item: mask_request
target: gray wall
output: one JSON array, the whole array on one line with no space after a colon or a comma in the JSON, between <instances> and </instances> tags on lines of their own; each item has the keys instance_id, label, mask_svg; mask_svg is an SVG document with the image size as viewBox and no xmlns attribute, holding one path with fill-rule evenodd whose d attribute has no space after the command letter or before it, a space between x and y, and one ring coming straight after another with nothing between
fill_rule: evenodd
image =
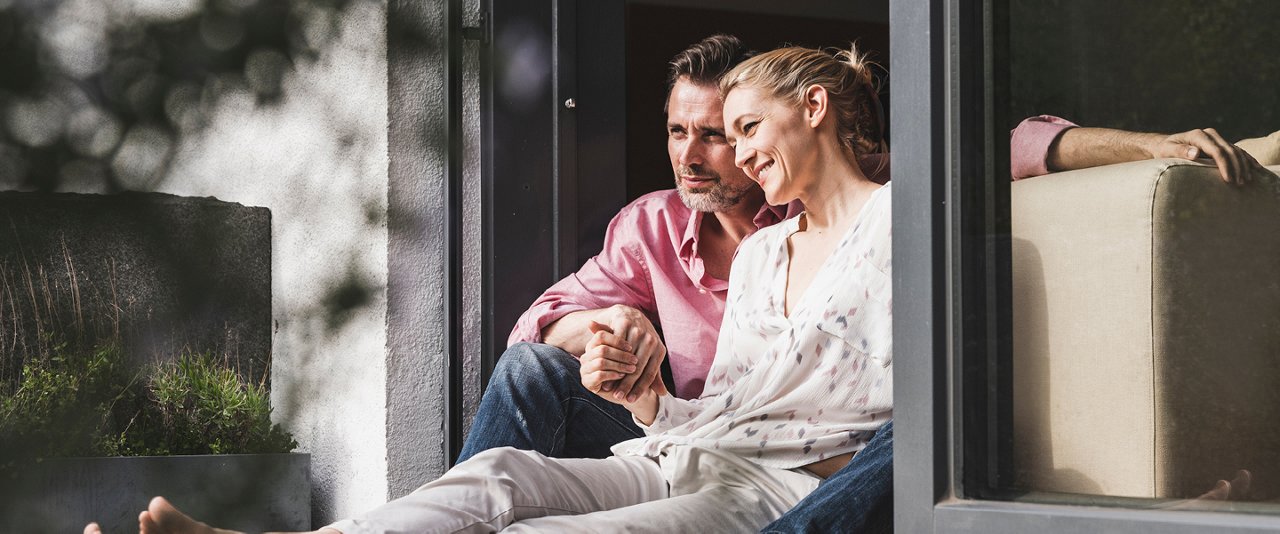
<instances>
[{"instance_id":1,"label":"gray wall","mask_svg":"<svg viewBox=\"0 0 1280 534\"><path fill-rule=\"evenodd\" d=\"M0 309L0 380L16 379L26 358L45 353L60 342L79 347L115 339L135 366L167 360L183 352L211 353L223 356L252 384L262 383L268 376L271 351L271 218L268 210L205 198L189 198L153 193L135 193L115 196L0 192L0 290L6 309Z\"/></svg>"},{"instance_id":2,"label":"gray wall","mask_svg":"<svg viewBox=\"0 0 1280 534\"><path fill-rule=\"evenodd\" d=\"M389 248L387 410L388 498L398 497L439 476L448 467L445 449L447 354L445 323L447 283L445 279L447 257L445 236L446 104L447 29L443 1L427 2L392 0L388 8L388 70L390 165L389 197ZM469 341L465 347L465 413L469 421L479 396L478 358L479 288L478 43L468 42L464 51L464 190L466 247L463 291L467 314L460 322ZM478 18L478 1L467 1L463 25L475 25Z\"/></svg>"}]
</instances>

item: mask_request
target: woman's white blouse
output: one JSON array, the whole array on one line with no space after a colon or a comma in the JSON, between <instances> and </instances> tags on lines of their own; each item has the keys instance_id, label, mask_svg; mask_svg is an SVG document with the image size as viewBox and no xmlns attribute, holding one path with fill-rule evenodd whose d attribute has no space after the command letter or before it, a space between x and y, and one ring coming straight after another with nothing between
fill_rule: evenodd
<instances>
[{"instance_id":1,"label":"woman's white blouse","mask_svg":"<svg viewBox=\"0 0 1280 534\"><path fill-rule=\"evenodd\" d=\"M656 456L675 444L729 451L769 467L790 469L863 448L874 432L892 417L891 258L890 185L875 190L851 227L796 303L789 318L783 311L789 259L787 239L798 230L799 216L762 230L742 242L731 268L728 302L714 360L701 398L686 400L668 396L660 397L657 417L646 429L647 436L614 445L614 453Z\"/></svg>"}]
</instances>

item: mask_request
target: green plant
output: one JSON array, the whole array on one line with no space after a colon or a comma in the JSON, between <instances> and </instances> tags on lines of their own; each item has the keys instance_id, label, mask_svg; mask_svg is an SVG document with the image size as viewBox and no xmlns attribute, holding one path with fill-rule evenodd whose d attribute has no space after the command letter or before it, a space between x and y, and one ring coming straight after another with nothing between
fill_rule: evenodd
<instances>
[{"instance_id":1,"label":"green plant","mask_svg":"<svg viewBox=\"0 0 1280 534\"><path fill-rule=\"evenodd\" d=\"M22 367L22 379L16 386L6 385L3 398L0 402L0 450L4 459L0 467L9 466L24 459L41 457L102 455L106 450L105 438L116 431L118 421L137 408L138 375L124 370L122 355L118 345L108 344L87 350L68 350L66 343L57 343L49 356L29 359Z\"/></svg>"},{"instance_id":2,"label":"green plant","mask_svg":"<svg viewBox=\"0 0 1280 534\"><path fill-rule=\"evenodd\" d=\"M261 453L289 452L298 445L286 431L270 421L269 397L263 386L246 383L240 376L210 354L181 354L176 360L150 367L141 372L128 370L120 346L111 342L86 350L69 350L66 344L55 344L51 356L27 359L17 385L0 385L4 397L0 401L0 471L38 458L72 456L90 456Z\"/></svg>"},{"instance_id":3,"label":"green plant","mask_svg":"<svg viewBox=\"0 0 1280 534\"><path fill-rule=\"evenodd\" d=\"M289 452L298 446L291 436L278 425L271 423L269 396L263 387L246 383L238 374L211 355L207 354L182 354L177 360L159 365L148 380L146 408L141 417L120 434L117 453L128 455L214 454Z\"/></svg>"}]
</instances>

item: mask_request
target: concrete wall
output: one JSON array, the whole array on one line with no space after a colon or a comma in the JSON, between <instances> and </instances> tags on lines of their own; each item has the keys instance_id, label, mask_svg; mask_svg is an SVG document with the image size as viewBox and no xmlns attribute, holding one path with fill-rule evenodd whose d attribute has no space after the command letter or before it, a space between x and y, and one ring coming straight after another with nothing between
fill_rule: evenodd
<instances>
[{"instance_id":1,"label":"concrete wall","mask_svg":"<svg viewBox=\"0 0 1280 534\"><path fill-rule=\"evenodd\" d=\"M388 346L387 407L389 414L385 434L389 467L388 485L398 495L436 474L444 463L444 426L446 414L440 409L424 410L425 405L443 408L447 363L444 359L447 339L443 321L424 321L445 313L445 186L445 39L443 2L414 2L394 0L389 3L388 34L388 93L395 104L389 115L390 156L389 211L390 231L389 258L394 266L390 278L388 329L391 333Z\"/></svg>"},{"instance_id":2,"label":"concrete wall","mask_svg":"<svg viewBox=\"0 0 1280 534\"><path fill-rule=\"evenodd\" d=\"M16 379L24 362L62 342L74 346L115 339L135 366L173 358L185 351L223 355L250 383L258 384L269 377L271 346L271 220L269 210L216 200L149 193L98 195L0 192L0 341L0 380Z\"/></svg>"},{"instance_id":3,"label":"concrete wall","mask_svg":"<svg viewBox=\"0 0 1280 534\"><path fill-rule=\"evenodd\" d=\"M447 28L443 1L392 0L388 6L388 65L390 178L389 183L389 245L387 415L388 497L399 497L443 473L448 467L445 446L447 360L445 323L447 282L444 277L447 258L445 237L446 109ZM465 236L463 282L465 316L460 320L464 333L464 418L469 424L480 396L479 364L480 208L478 42L468 41L463 51L464 232ZM478 25L479 1L465 0L463 25Z\"/></svg>"},{"instance_id":4,"label":"concrete wall","mask_svg":"<svg viewBox=\"0 0 1280 534\"><path fill-rule=\"evenodd\" d=\"M388 330L389 342L387 446L389 498L401 496L444 472L449 467L445 452L445 397L447 334L443 329L446 302L445 197L446 132L445 73L447 59L444 3L394 0L389 3L388 38L390 169L389 198L390 229ZM479 43L468 41L463 49L463 82L464 265L463 276L464 316L459 320L464 332L463 389L464 418L469 425L480 397L479 362L479 298L480 276ZM464 1L463 25L478 25L479 1Z\"/></svg>"}]
</instances>

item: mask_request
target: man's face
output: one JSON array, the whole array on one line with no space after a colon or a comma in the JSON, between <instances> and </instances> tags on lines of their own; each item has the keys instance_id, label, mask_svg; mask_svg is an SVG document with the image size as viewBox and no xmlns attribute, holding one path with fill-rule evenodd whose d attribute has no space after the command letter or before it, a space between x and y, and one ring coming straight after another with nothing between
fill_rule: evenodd
<instances>
[{"instance_id":1,"label":"man's face","mask_svg":"<svg viewBox=\"0 0 1280 534\"><path fill-rule=\"evenodd\" d=\"M681 77L673 86L669 100L667 117L668 151L675 175L676 187L683 202L691 209L707 212L722 211L736 205L759 187L734 164L735 152L725 139L722 103L714 86L694 84Z\"/></svg>"}]
</instances>

